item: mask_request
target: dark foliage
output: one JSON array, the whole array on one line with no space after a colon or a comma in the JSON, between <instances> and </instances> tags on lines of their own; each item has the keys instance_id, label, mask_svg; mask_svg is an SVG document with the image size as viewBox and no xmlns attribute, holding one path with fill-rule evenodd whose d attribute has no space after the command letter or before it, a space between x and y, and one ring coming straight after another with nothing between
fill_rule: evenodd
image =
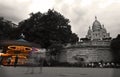
<instances>
[{"instance_id":1,"label":"dark foliage","mask_svg":"<svg viewBox=\"0 0 120 77\"><path fill-rule=\"evenodd\" d=\"M114 38L111 42L111 47L114 57L114 61L120 62L120 34L118 34L117 38Z\"/></svg>"},{"instance_id":2,"label":"dark foliage","mask_svg":"<svg viewBox=\"0 0 120 77\"><path fill-rule=\"evenodd\" d=\"M32 13L30 14L30 18L27 19L19 23L19 28L25 36L25 38L26 40L40 44L42 47L47 48L48 48L55 43L60 44L70 43L74 43L78 41L79 38L78 37L75 33L72 33L71 28L71 26L67 23L69 23L69 19L66 19L64 16L57 12L53 10L48 10L48 12L46 13L42 13L38 12L34 14Z\"/></svg>"},{"instance_id":3,"label":"dark foliage","mask_svg":"<svg viewBox=\"0 0 120 77\"><path fill-rule=\"evenodd\" d=\"M19 34L18 36L18 31L16 27L18 25L16 25L10 21L6 20L2 17L0 17L0 40L10 39L14 39L18 38Z\"/></svg>"}]
</instances>

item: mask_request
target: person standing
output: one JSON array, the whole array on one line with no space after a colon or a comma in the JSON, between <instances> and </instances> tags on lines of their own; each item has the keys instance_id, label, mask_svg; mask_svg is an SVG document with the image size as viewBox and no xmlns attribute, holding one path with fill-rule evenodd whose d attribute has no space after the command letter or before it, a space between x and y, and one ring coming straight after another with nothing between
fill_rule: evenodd
<instances>
[{"instance_id":1,"label":"person standing","mask_svg":"<svg viewBox=\"0 0 120 77\"><path fill-rule=\"evenodd\" d=\"M18 55L16 55L14 65L15 68L18 62L18 57L19 59Z\"/></svg>"},{"instance_id":2,"label":"person standing","mask_svg":"<svg viewBox=\"0 0 120 77\"><path fill-rule=\"evenodd\" d=\"M11 61L11 57L10 56L7 60L7 64L10 65Z\"/></svg>"},{"instance_id":3,"label":"person standing","mask_svg":"<svg viewBox=\"0 0 120 77\"><path fill-rule=\"evenodd\" d=\"M3 58L4 57L0 56L0 68L1 68L3 60Z\"/></svg>"},{"instance_id":4,"label":"person standing","mask_svg":"<svg viewBox=\"0 0 120 77\"><path fill-rule=\"evenodd\" d=\"M1 69L2 61L2 57L0 55L0 67Z\"/></svg>"}]
</instances>

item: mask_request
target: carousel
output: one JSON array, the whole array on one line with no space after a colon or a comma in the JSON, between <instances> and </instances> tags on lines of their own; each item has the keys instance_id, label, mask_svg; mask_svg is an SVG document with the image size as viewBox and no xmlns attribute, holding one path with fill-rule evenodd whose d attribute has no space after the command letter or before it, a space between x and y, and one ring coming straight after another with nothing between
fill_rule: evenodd
<instances>
[{"instance_id":1,"label":"carousel","mask_svg":"<svg viewBox=\"0 0 120 77\"><path fill-rule=\"evenodd\" d=\"M29 42L23 39L18 39L20 40L1 40L0 42L0 46L2 50L0 53L0 57L1 57L0 63L3 65L15 65L13 66L20 65L25 65L25 63L28 57L29 53L35 49L40 49L40 46L37 44Z\"/></svg>"}]
</instances>

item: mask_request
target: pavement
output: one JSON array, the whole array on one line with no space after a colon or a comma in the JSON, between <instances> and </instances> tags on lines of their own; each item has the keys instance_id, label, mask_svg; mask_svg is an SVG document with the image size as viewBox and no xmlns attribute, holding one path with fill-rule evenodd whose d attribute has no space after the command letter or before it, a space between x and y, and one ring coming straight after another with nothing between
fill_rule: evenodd
<instances>
[{"instance_id":1,"label":"pavement","mask_svg":"<svg viewBox=\"0 0 120 77\"><path fill-rule=\"evenodd\" d=\"M33 67L34 71L34 73L30 73L31 70L33 70L29 67L29 70L28 68L28 67L10 67L4 66L0 68L0 77L120 77L120 69L114 68L86 68L70 67L43 67L42 73L40 73L40 68L38 67ZM30 71L29 72L25 72L28 70Z\"/></svg>"}]
</instances>

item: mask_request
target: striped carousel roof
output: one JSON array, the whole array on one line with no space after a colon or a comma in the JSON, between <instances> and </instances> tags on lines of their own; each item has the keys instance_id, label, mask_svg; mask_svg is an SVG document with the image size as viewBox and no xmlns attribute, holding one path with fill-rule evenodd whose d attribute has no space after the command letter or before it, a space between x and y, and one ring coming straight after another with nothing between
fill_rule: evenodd
<instances>
[{"instance_id":1,"label":"striped carousel roof","mask_svg":"<svg viewBox=\"0 0 120 77\"><path fill-rule=\"evenodd\" d=\"M24 46L35 47L40 48L40 45L35 43L29 42L23 39L19 39L17 40L0 40L0 46L3 46L1 47L5 46L16 45L20 46Z\"/></svg>"}]
</instances>

